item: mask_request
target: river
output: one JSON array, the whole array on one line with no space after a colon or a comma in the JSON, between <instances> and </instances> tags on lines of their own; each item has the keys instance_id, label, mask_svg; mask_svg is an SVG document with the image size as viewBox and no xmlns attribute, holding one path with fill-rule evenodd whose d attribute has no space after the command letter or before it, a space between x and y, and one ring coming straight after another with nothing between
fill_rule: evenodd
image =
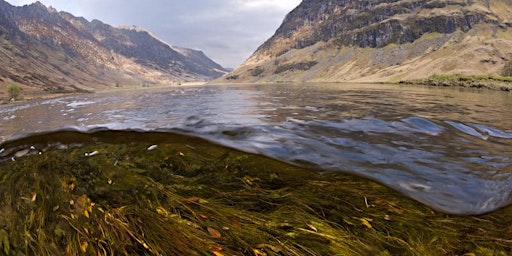
<instances>
[{"instance_id":1,"label":"river","mask_svg":"<svg viewBox=\"0 0 512 256\"><path fill-rule=\"evenodd\" d=\"M353 84L309 84L213 85L136 90L68 96L59 98L17 103L0 106L0 142L24 139L37 134L69 129L85 132L100 129L116 130L157 131L204 138L212 142L246 152L264 155L285 162L322 171L344 172L366 177L388 186L437 210L457 214L479 214L495 210L511 203L512 173L512 94L494 91L412 86ZM0 145L0 151L7 158L9 150Z\"/></svg>"}]
</instances>

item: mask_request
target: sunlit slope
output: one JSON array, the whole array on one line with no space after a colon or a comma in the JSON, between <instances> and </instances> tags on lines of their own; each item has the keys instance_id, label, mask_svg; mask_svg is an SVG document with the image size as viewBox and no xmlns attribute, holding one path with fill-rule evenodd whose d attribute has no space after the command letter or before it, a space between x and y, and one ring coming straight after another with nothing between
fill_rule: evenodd
<instances>
[{"instance_id":1,"label":"sunlit slope","mask_svg":"<svg viewBox=\"0 0 512 256\"><path fill-rule=\"evenodd\" d=\"M230 74L224 77L224 81L265 81L269 82L284 81L386 81L393 82L403 80L424 78L434 74L444 73L478 75L482 74L495 75L501 74L506 63L512 60L512 1L337 1L314 1L306 0L288 15L274 36L266 42L244 63Z\"/></svg>"}]
</instances>

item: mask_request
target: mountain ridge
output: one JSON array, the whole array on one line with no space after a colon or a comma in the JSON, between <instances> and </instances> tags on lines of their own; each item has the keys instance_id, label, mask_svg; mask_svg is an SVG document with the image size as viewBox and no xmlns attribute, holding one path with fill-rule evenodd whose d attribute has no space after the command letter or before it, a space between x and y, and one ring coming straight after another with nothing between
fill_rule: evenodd
<instances>
[{"instance_id":1,"label":"mountain ridge","mask_svg":"<svg viewBox=\"0 0 512 256\"><path fill-rule=\"evenodd\" d=\"M0 0L0 84L17 83L26 91L69 92L86 90L92 91L126 85L155 84L168 84L198 81L206 81L227 73L224 68L210 59L202 52L183 48L182 52L188 51L197 53L192 57L188 57L178 51L172 46L145 29L130 27L113 27L98 20L89 21L82 17L78 17L66 12L60 12L39 2L19 7L12 6L4 0Z\"/></svg>"},{"instance_id":2,"label":"mountain ridge","mask_svg":"<svg viewBox=\"0 0 512 256\"><path fill-rule=\"evenodd\" d=\"M269 82L292 81L335 82L394 82L411 79L422 79L434 74L499 75L508 61L512 61L512 1L500 0L493 1L463 0L441 1L415 0L371 1L349 0L336 1L332 0L303 0L301 4L288 14L274 35L259 47L254 54L236 69L218 81L229 82Z\"/></svg>"}]
</instances>

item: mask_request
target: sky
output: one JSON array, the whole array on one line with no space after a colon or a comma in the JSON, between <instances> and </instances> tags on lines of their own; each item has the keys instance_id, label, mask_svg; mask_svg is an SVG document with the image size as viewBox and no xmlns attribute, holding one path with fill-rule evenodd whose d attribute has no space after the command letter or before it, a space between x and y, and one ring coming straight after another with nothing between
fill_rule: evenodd
<instances>
[{"instance_id":1,"label":"sky","mask_svg":"<svg viewBox=\"0 0 512 256\"><path fill-rule=\"evenodd\" d=\"M286 14L298 6L301 0L143 0L40 0L45 6L51 6L59 11L68 12L78 17L83 17L89 20L96 19L115 27L122 25L135 25L147 29L164 41L172 45L199 50L201 50L215 61L225 67L233 68L240 64L246 59L263 43L272 36L282 22ZM11 5L20 6L35 2L35 0L7 0Z\"/></svg>"}]
</instances>

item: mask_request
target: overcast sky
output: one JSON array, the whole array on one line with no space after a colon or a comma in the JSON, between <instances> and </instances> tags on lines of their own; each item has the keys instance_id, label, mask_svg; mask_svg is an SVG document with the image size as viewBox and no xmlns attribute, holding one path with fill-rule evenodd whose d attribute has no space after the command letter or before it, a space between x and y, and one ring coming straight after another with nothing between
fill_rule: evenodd
<instances>
[{"instance_id":1,"label":"overcast sky","mask_svg":"<svg viewBox=\"0 0 512 256\"><path fill-rule=\"evenodd\" d=\"M60 11L65 11L89 20L97 19L113 26L126 25L135 25L145 28L170 44L204 51L212 59L225 67L235 67L246 59L267 39L272 36L283 20L286 14L295 8L302 0L143 0L39 0L47 6L51 6ZM35 0L7 0L10 4L18 6L35 2Z\"/></svg>"}]
</instances>

